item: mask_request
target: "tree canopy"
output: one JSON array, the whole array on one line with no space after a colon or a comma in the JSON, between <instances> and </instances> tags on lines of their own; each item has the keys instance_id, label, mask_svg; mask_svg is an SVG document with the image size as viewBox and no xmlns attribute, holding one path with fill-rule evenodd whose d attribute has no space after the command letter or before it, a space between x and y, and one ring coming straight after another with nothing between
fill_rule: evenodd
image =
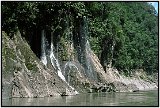
<instances>
[{"instance_id":1,"label":"tree canopy","mask_svg":"<svg viewBox=\"0 0 160 108\"><path fill-rule=\"evenodd\" d=\"M154 7L146 2L19 2L15 1L11 2L5 1L1 2L2 8L2 30L6 31L9 35L16 31L17 27L20 29L25 37L29 36L26 31L32 30L38 28L44 29L44 27L49 30L59 31L63 31L66 26L66 19L70 20L69 26L72 26L77 20L75 19L80 19L84 16L88 17L87 18L88 30L88 38L90 42L92 49L99 58L104 68L110 64L111 66L116 68L121 71L130 71L133 69L143 69L149 74L158 72L158 17ZM68 17L65 16L68 15Z\"/></svg>"}]
</instances>

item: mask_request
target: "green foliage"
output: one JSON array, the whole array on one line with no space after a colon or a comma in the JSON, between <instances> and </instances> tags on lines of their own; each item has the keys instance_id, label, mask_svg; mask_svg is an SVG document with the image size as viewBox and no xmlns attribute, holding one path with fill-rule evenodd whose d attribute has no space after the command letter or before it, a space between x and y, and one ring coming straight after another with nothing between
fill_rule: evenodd
<instances>
[{"instance_id":1,"label":"green foliage","mask_svg":"<svg viewBox=\"0 0 160 108\"><path fill-rule=\"evenodd\" d=\"M100 3L95 2L90 4L90 10L94 15L90 19L90 26L89 24L90 30L91 42L90 42L93 50L94 50L96 54L103 52L103 49L106 49L105 44L104 45L102 41L103 41L110 38L114 40L111 40L116 43L113 54L113 58L111 58L113 63L114 64L111 65L121 70L128 74L128 72L132 69L144 69L148 74L152 74L152 72L158 72L158 23L158 19L155 13L154 7L146 3L133 2L129 3L123 2L115 2L117 3L111 2L98 2ZM111 55L112 51L108 49L104 52L109 51L103 56L107 56L109 52ZM101 13L100 17L99 14L95 14L96 13ZM102 8L97 8L100 6ZM127 71L125 72L125 70L129 70Z\"/></svg>"},{"instance_id":2,"label":"green foliage","mask_svg":"<svg viewBox=\"0 0 160 108\"><path fill-rule=\"evenodd\" d=\"M112 66L116 67L119 70L125 71L126 70L130 71L132 69L144 69L149 74L158 72L158 17L154 7L150 5L146 2L88 2L6 2L2 1L2 29L8 33L15 32L17 26L25 35L30 36L27 32L28 31L32 32L36 29L45 29L54 31L54 35L59 36L63 36L62 34L65 32L66 28L71 27L71 31L76 31L77 21L81 20L83 16L86 16L88 21L89 35L89 40L93 51L101 58L102 65L106 65L105 63L112 62ZM64 44L65 41L61 43ZM63 56L66 57L66 55Z\"/></svg>"}]
</instances>

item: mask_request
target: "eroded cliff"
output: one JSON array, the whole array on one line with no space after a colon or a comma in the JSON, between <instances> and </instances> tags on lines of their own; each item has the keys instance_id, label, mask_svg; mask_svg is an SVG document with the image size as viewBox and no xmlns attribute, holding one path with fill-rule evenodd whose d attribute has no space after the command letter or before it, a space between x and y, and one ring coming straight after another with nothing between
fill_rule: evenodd
<instances>
[{"instance_id":1,"label":"eroded cliff","mask_svg":"<svg viewBox=\"0 0 160 108\"><path fill-rule=\"evenodd\" d=\"M2 96L5 100L5 98L18 97L44 97L48 96L67 95L75 95L79 93L90 92L108 92L115 91L120 92L144 90L154 89L158 87L156 84L146 79L146 80L142 79L143 74L135 75L132 77L127 77L119 74L117 70L112 68L108 68L106 72L103 69L97 56L93 52L90 48L88 40L85 43L84 51L83 55L84 59L83 64L78 59L77 53L74 46L69 47L66 46L68 49L67 56L73 52L75 55L69 56L70 60L59 63L57 57L50 57L46 55L47 64L44 64L43 61L38 58L31 49L27 42L21 36L19 30L15 35L13 39L8 38L8 36L4 33L6 32L2 32ZM138 70L137 74L141 72ZM64 78L63 80L62 75Z\"/></svg>"},{"instance_id":2,"label":"eroded cliff","mask_svg":"<svg viewBox=\"0 0 160 108\"><path fill-rule=\"evenodd\" d=\"M41 61L35 55L26 41L22 39L20 32L17 32L17 33L14 39L10 39L5 33L6 32L2 32L2 59L3 57L2 64L2 97L4 98L19 97L43 97L48 96L63 95L67 90L68 95L73 95L75 91L65 82L59 77L56 73L57 70L49 69L43 65Z\"/></svg>"}]
</instances>

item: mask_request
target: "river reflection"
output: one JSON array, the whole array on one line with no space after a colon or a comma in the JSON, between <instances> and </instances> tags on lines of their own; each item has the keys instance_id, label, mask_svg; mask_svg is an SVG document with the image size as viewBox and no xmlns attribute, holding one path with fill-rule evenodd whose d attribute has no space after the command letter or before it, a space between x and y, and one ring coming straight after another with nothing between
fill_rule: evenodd
<instances>
[{"instance_id":1,"label":"river reflection","mask_svg":"<svg viewBox=\"0 0 160 108\"><path fill-rule=\"evenodd\" d=\"M81 94L74 96L66 96L62 97L60 96L54 97L36 98L18 98L6 99L2 100L2 105L5 106L158 106L158 92L157 90L155 91L145 91L129 93L93 93Z\"/></svg>"}]
</instances>

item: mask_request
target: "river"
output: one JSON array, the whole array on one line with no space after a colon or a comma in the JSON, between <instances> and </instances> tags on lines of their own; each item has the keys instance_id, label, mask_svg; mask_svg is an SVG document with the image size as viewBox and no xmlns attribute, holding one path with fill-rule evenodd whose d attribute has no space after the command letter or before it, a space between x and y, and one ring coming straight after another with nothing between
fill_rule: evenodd
<instances>
[{"instance_id":1,"label":"river","mask_svg":"<svg viewBox=\"0 0 160 108\"><path fill-rule=\"evenodd\" d=\"M36 98L21 98L3 99L2 102L2 106L158 106L158 92L157 90L153 90L151 91L143 91L135 92L111 93L91 93L81 94L74 96L66 96L60 97L62 96L54 97Z\"/></svg>"}]
</instances>

